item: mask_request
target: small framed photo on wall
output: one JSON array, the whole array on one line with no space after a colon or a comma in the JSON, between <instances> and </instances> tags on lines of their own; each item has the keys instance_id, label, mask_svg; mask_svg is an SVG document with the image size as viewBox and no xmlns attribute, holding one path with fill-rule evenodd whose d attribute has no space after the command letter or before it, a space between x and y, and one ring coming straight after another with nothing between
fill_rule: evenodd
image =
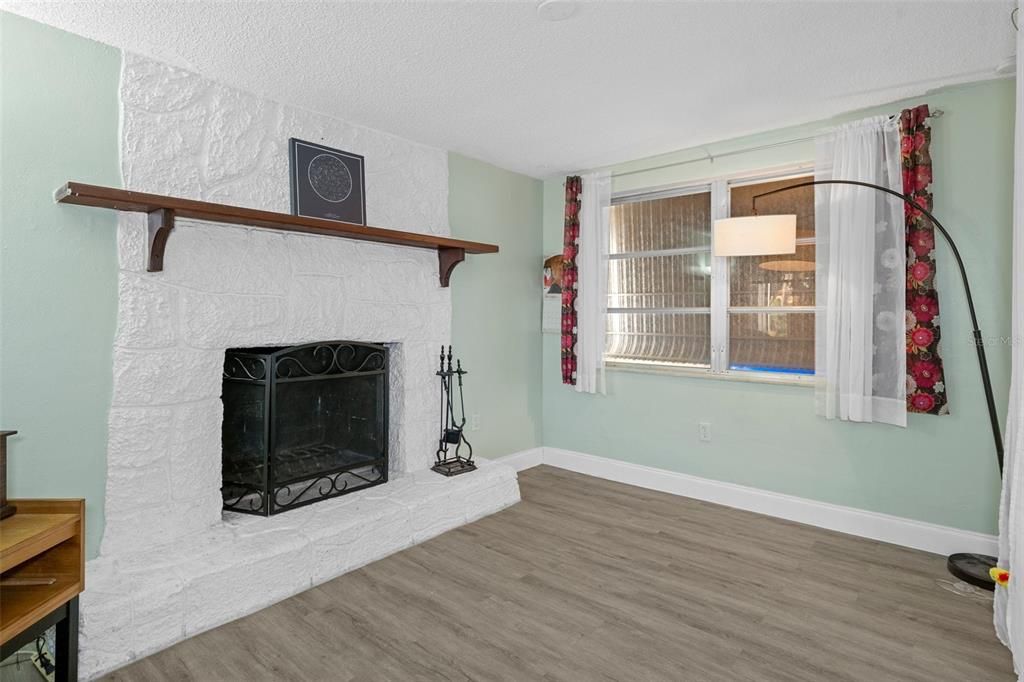
<instances>
[{"instance_id":1,"label":"small framed photo on wall","mask_svg":"<svg viewBox=\"0 0 1024 682\"><path fill-rule=\"evenodd\" d=\"M543 270L542 333L561 333L561 309L564 255L560 253L549 257L543 261Z\"/></svg>"},{"instance_id":2,"label":"small framed photo on wall","mask_svg":"<svg viewBox=\"0 0 1024 682\"><path fill-rule=\"evenodd\" d=\"M289 142L291 205L292 215L327 219L362 225L366 225L364 157L359 155L292 138Z\"/></svg>"}]
</instances>

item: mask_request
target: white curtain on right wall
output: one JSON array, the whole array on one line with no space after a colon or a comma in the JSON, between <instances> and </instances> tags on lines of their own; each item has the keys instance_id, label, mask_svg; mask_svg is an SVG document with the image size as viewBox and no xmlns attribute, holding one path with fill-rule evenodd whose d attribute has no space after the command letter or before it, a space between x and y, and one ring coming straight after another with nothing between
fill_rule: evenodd
<instances>
[{"instance_id":1,"label":"white curtain on right wall","mask_svg":"<svg viewBox=\"0 0 1024 682\"><path fill-rule=\"evenodd\" d=\"M1024 40L1019 32L1017 36L1015 156L1013 208L1012 263L1012 311L1011 344L1012 374L1009 409L1006 422L1005 455L1000 513L999 566L1010 571L1008 586L997 586L995 598L995 625L1000 639L1013 653L1015 669L1020 679L1024 680L1024 596L1021 592L1024 587Z\"/></svg>"},{"instance_id":2,"label":"white curtain on right wall","mask_svg":"<svg viewBox=\"0 0 1024 682\"><path fill-rule=\"evenodd\" d=\"M849 185L820 185L816 187L815 218L817 264L816 275L817 306L816 323L816 413L827 418L863 422L880 422L906 427L906 285L905 231L903 201L876 189ZM899 117L877 116L841 126L817 137L815 179L859 181L888 188L902 194Z\"/></svg>"}]
</instances>

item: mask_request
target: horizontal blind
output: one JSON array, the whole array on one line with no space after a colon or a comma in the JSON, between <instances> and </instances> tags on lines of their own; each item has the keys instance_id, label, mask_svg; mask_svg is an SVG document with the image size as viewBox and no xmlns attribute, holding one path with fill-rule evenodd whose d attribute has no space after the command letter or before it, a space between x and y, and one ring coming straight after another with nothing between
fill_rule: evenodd
<instances>
[{"instance_id":1,"label":"horizontal blind","mask_svg":"<svg viewBox=\"0 0 1024 682\"><path fill-rule=\"evenodd\" d=\"M711 226L711 193L706 191L616 204L610 208L610 242L607 359L624 360L708 367L710 358Z\"/></svg>"}]
</instances>

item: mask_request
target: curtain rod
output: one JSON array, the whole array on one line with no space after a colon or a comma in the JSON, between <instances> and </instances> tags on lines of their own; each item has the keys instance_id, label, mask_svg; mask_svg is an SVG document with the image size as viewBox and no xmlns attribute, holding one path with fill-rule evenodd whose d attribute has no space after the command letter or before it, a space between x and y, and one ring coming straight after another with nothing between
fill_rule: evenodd
<instances>
[{"instance_id":1,"label":"curtain rod","mask_svg":"<svg viewBox=\"0 0 1024 682\"><path fill-rule=\"evenodd\" d=\"M651 172L704 161L714 162L715 159L759 151L806 142L813 141L816 136L808 136L768 144L723 152L719 154L713 154L705 149L706 156L639 169L612 173L611 177L616 178ZM930 118L939 118L944 114L944 110L936 109L930 113Z\"/></svg>"}]
</instances>

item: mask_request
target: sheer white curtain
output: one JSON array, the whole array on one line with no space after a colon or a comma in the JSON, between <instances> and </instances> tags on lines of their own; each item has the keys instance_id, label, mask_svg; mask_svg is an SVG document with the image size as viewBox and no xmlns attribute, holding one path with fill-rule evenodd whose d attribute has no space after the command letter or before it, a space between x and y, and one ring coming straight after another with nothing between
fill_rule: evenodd
<instances>
[{"instance_id":1,"label":"sheer white curtain","mask_svg":"<svg viewBox=\"0 0 1024 682\"><path fill-rule=\"evenodd\" d=\"M816 406L818 414L830 419L906 425L905 270L906 265L903 200L874 189L847 185L820 185L816 188L817 288L816 341ZM880 185L902 193L899 128L898 118L874 117L835 128L817 137L815 178L819 180L854 180Z\"/></svg>"},{"instance_id":2,"label":"sheer white curtain","mask_svg":"<svg viewBox=\"0 0 1024 682\"><path fill-rule=\"evenodd\" d=\"M582 175L579 250L577 258L578 280L576 353L577 357L576 392L605 393L603 352L605 348L607 297L609 231L609 212L611 201L611 178L608 172L596 172Z\"/></svg>"},{"instance_id":3,"label":"sheer white curtain","mask_svg":"<svg viewBox=\"0 0 1024 682\"><path fill-rule=\"evenodd\" d=\"M1013 206L1012 266L1012 372L1010 402L1006 424L1004 473L1000 508L999 567L1009 570L1011 578L1007 587L996 587L995 602L995 624L999 638L1013 653L1015 669L1020 679L1024 681L1024 594L1020 594L1024 586L1024 57L1024 39L1019 31L1017 37L1017 70L1015 158Z\"/></svg>"}]
</instances>

